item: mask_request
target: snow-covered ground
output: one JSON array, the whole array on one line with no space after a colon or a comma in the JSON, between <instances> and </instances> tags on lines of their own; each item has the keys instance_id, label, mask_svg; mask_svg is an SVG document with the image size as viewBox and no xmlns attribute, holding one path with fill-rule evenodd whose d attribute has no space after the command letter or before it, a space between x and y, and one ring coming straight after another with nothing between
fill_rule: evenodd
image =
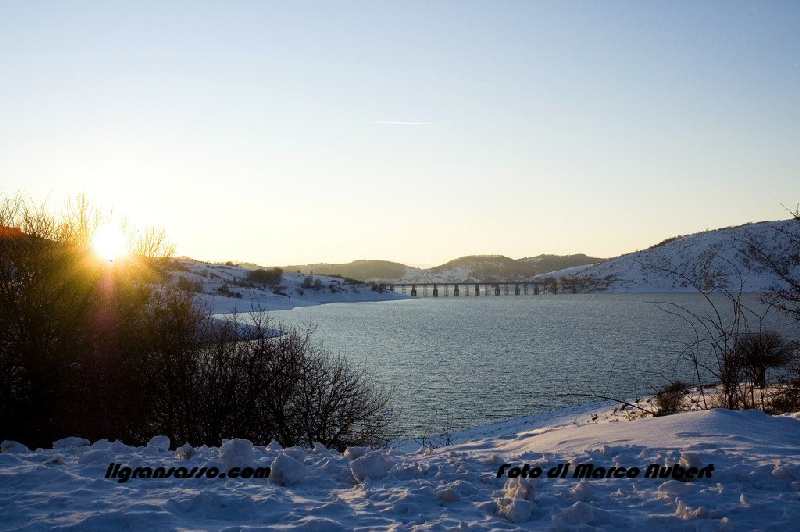
<instances>
[{"instance_id":1,"label":"snow-covered ground","mask_svg":"<svg viewBox=\"0 0 800 532\"><path fill-rule=\"evenodd\" d=\"M343 454L317 446L313 449L254 447L244 440L230 441L224 447L169 450L161 437L145 447L131 447L118 442L99 441L89 445L78 439L59 442L55 449L30 451L6 442L0 455L0 530L74 529L79 530L353 530L471 529L676 530L793 530L800 519L800 419L796 416L769 416L755 411L701 410L665 417L627 421L609 406L594 405L488 425L453 435L453 445L436 449L416 448L409 440L384 450L351 449ZM104 478L109 462L132 466L196 467L272 466L272 479L130 479L126 482ZM711 477L688 482L667 478L643 478L649 464L702 468L714 464ZM637 478L572 479L577 463L606 468L641 468ZM543 474L537 479L496 478L501 465L541 467ZM566 478L547 478L548 469L564 462L571 465Z\"/></svg>"},{"instance_id":2,"label":"snow-covered ground","mask_svg":"<svg viewBox=\"0 0 800 532\"><path fill-rule=\"evenodd\" d=\"M387 292L376 292L367 284L351 284L340 278L320 275L305 275L294 272L284 272L280 282L272 287L248 286L247 276L250 270L241 267L206 263L186 258L176 260L181 269L172 273L173 282L181 278L197 287L196 302L206 307L214 314L245 313L255 310L259 311L284 310L296 307L342 302L382 301L387 300L402 299L406 297L400 294Z\"/></svg>"},{"instance_id":3,"label":"snow-covered ground","mask_svg":"<svg viewBox=\"0 0 800 532\"><path fill-rule=\"evenodd\" d=\"M780 283L777 277L746 256L747 242L753 240L768 249L776 251L793 252L786 236L786 231L800 239L800 223L790 220L783 221L761 222L697 233L679 237L648 249L631 253L594 265L574 267L538 276L539 278L550 277L589 277L597 280L612 279L608 292L692 292L696 290L674 275L658 270L664 267L680 271L708 263L709 269L727 276L727 286L738 290L740 280L746 292L762 292Z\"/></svg>"}]
</instances>

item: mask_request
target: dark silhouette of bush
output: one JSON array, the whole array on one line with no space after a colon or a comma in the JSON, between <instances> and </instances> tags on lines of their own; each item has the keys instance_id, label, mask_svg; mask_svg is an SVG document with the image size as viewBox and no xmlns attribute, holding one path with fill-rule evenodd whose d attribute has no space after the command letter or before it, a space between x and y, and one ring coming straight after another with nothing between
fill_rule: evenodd
<instances>
[{"instance_id":1,"label":"dark silhouette of bush","mask_svg":"<svg viewBox=\"0 0 800 532\"><path fill-rule=\"evenodd\" d=\"M680 411L682 406L682 402L688 391L688 385L681 381L673 381L662 388L656 393L655 400L657 409L655 413L656 416L664 416L674 414Z\"/></svg>"},{"instance_id":2,"label":"dark silhouette of bush","mask_svg":"<svg viewBox=\"0 0 800 532\"><path fill-rule=\"evenodd\" d=\"M247 279L254 283L266 286L273 286L279 284L281 281L283 273L282 269L278 267L267 269L259 269L248 272Z\"/></svg>"},{"instance_id":3,"label":"dark silhouette of bush","mask_svg":"<svg viewBox=\"0 0 800 532\"><path fill-rule=\"evenodd\" d=\"M745 369L751 382L758 388L765 389L767 382L767 369L787 365L795 348L794 344L788 342L778 333L774 331L762 331L741 335L737 340L735 347L736 357Z\"/></svg>"},{"instance_id":4,"label":"dark silhouette of bush","mask_svg":"<svg viewBox=\"0 0 800 532\"><path fill-rule=\"evenodd\" d=\"M58 219L18 198L0 200L0 226L19 228L18 234L5 233L0 239L0 433L0 438L13 438L35 445L49 445L55 437L77 431L93 436L103 433L123 434L126 420L144 423L138 416L138 408L123 399L132 391L141 397L142 383L136 381L136 369L127 352L148 340L136 330L147 317L150 286L163 279L160 257L137 252L168 251L168 246L152 241L134 247L126 264L109 264L95 258L90 251L91 237L101 218L81 199L66 216ZM146 238L164 238L148 231Z\"/></svg>"},{"instance_id":5,"label":"dark silhouette of bush","mask_svg":"<svg viewBox=\"0 0 800 532\"><path fill-rule=\"evenodd\" d=\"M255 316L246 336L242 335L242 323L236 319L220 322L194 308L188 300L179 294L167 291L159 294L159 317L153 321L155 328L148 336L159 339L145 368L145 379L153 388L151 414L148 418L152 427L149 433L141 436L141 442L155 433L167 434L175 441L196 444L220 445L224 438L241 437L263 445L275 439L285 446L320 443L342 450L349 445L383 443L386 439L389 419L387 395L374 386L368 373L351 365L346 359L332 355L314 347L309 330L283 329L279 335L269 322Z\"/></svg>"},{"instance_id":6,"label":"dark silhouette of bush","mask_svg":"<svg viewBox=\"0 0 800 532\"><path fill-rule=\"evenodd\" d=\"M71 218L57 219L18 200L5 200L0 206L0 298L0 439L13 439L34 447L47 447L57 438L76 434L90 439L111 438L141 445L155 434L166 434L176 443L219 445L223 438L244 437L263 445L275 438L284 445L322 443L335 447L383 441L388 425L387 396L372 384L371 376L342 359L313 347L308 331L286 330L279 336L265 321L246 328L236 321L222 322L194 305L192 293L162 283L161 257L138 255L112 266L94 258L89 249L92 229L91 218L85 209ZM145 246L151 251L165 246Z\"/></svg>"},{"instance_id":7,"label":"dark silhouette of bush","mask_svg":"<svg viewBox=\"0 0 800 532\"><path fill-rule=\"evenodd\" d=\"M184 291L191 292L202 292L203 287L203 283L199 281L193 281L183 276L178 276L176 284L177 288Z\"/></svg>"},{"instance_id":8,"label":"dark silhouette of bush","mask_svg":"<svg viewBox=\"0 0 800 532\"><path fill-rule=\"evenodd\" d=\"M240 292L231 290L227 284L222 284L224 285L219 286L216 290L219 294L227 297L242 298L242 293Z\"/></svg>"},{"instance_id":9,"label":"dark silhouette of bush","mask_svg":"<svg viewBox=\"0 0 800 532\"><path fill-rule=\"evenodd\" d=\"M769 395L769 401L767 411L774 414L794 413L800 411L800 367L795 366L790 374L791 378L778 387L776 391Z\"/></svg>"}]
</instances>

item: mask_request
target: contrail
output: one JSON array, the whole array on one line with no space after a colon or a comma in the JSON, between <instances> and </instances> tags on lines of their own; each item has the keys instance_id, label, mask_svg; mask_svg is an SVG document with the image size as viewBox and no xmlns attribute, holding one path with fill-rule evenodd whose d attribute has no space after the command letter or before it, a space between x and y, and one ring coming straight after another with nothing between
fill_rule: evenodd
<instances>
[{"instance_id":1,"label":"contrail","mask_svg":"<svg viewBox=\"0 0 800 532\"><path fill-rule=\"evenodd\" d=\"M376 121L373 123L380 125L386 125L407 126L420 126L431 125L433 122L423 121Z\"/></svg>"}]
</instances>

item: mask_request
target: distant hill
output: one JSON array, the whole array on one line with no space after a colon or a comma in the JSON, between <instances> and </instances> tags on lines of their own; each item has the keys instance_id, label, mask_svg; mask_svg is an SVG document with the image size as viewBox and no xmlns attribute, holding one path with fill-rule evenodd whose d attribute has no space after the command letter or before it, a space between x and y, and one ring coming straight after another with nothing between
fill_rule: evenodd
<instances>
[{"instance_id":1,"label":"distant hill","mask_svg":"<svg viewBox=\"0 0 800 532\"><path fill-rule=\"evenodd\" d=\"M344 264L326 264L326 263L284 266L284 270L288 272L300 272L305 274L336 275L361 281L380 279L394 279L403 277L410 267L399 263L383 260L357 260Z\"/></svg>"},{"instance_id":2,"label":"distant hill","mask_svg":"<svg viewBox=\"0 0 800 532\"><path fill-rule=\"evenodd\" d=\"M667 238L643 250L608 259L593 257L582 254L560 255L546 254L515 259L500 255L476 255L457 258L432 268L419 268L384 260L358 260L342 264L317 264L291 265L283 267L286 272L344 277L360 281L413 282L443 282L517 280L557 278L562 280L562 286L574 285L580 291L605 290L616 292L659 292L694 291L691 285L664 271L694 269L712 269L715 276L714 282L722 280L730 284L742 282L746 291L759 292L775 286L779 280L748 258L746 251L748 241L755 241L782 253L795 253L786 237L788 231L800 236L800 222L785 220L753 223ZM243 262L239 267L253 270L257 265Z\"/></svg>"},{"instance_id":3,"label":"distant hill","mask_svg":"<svg viewBox=\"0 0 800 532\"><path fill-rule=\"evenodd\" d=\"M337 275L362 281L470 281L482 281L528 279L538 274L575 266L581 266L600 262L605 259L589 257L584 254L566 255L542 255L520 259L514 259L500 255L477 255L458 258L441 265L425 269L383 260L358 260L344 264L324 264L290 265L283 268L288 272L299 271L306 274Z\"/></svg>"},{"instance_id":4,"label":"distant hill","mask_svg":"<svg viewBox=\"0 0 800 532\"><path fill-rule=\"evenodd\" d=\"M527 279L539 274L563 269L574 266L580 266L602 262L603 258L589 257L584 254L576 254L567 256L545 255L515 259L500 255L485 255L467 256L452 260L442 265L431 268L425 271L432 280L451 281L469 280L484 281Z\"/></svg>"},{"instance_id":5,"label":"distant hill","mask_svg":"<svg viewBox=\"0 0 800 532\"><path fill-rule=\"evenodd\" d=\"M753 223L668 238L644 250L623 255L592 266L572 267L546 275L564 280L580 281L580 285L596 286L615 292L656 292L695 291L690 282L680 278L699 279L703 287L722 286L737 290L740 284L746 292L761 292L779 284L781 280L748 257L747 242L755 242L777 254L796 253L788 236L793 234L800 239L800 222L792 220Z\"/></svg>"},{"instance_id":6,"label":"distant hill","mask_svg":"<svg viewBox=\"0 0 800 532\"><path fill-rule=\"evenodd\" d=\"M563 269L591 264L598 264L604 262L606 259L591 257L581 253L561 256L549 254L543 254L533 257L519 258L519 262L526 262L536 274L545 273Z\"/></svg>"}]
</instances>

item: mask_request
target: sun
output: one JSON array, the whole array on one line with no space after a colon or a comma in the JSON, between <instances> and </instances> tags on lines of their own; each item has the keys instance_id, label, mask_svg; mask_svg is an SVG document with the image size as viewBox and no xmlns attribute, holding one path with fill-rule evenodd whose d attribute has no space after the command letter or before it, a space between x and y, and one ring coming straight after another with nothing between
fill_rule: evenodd
<instances>
[{"instance_id":1,"label":"sun","mask_svg":"<svg viewBox=\"0 0 800 532\"><path fill-rule=\"evenodd\" d=\"M92 239L92 249L97 256L102 259L109 262L114 262L125 256L127 253L126 241L125 236L119 228L111 225L104 225L97 229Z\"/></svg>"}]
</instances>

